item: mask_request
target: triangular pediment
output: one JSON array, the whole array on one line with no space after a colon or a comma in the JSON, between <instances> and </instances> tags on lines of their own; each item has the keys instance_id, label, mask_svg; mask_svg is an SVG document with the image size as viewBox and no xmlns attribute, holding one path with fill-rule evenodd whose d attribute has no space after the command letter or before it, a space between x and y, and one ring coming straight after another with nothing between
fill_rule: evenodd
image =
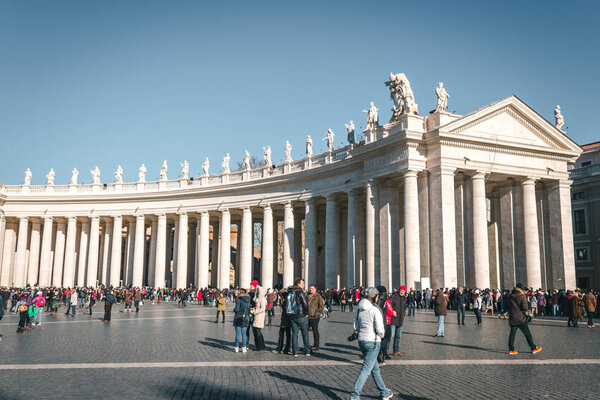
<instances>
[{"instance_id":1,"label":"triangular pediment","mask_svg":"<svg viewBox=\"0 0 600 400\"><path fill-rule=\"evenodd\" d=\"M542 117L530 107L515 96L511 96L469 114L440 128L441 131L474 140L480 139L496 141L507 145L522 146L571 151L579 153L581 149L572 140Z\"/></svg>"}]
</instances>

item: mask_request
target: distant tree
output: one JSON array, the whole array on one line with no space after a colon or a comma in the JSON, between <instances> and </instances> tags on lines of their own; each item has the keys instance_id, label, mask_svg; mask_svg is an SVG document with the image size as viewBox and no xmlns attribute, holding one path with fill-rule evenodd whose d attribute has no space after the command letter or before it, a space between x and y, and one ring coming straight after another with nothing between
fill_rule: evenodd
<instances>
[{"instance_id":1,"label":"distant tree","mask_svg":"<svg viewBox=\"0 0 600 400\"><path fill-rule=\"evenodd\" d=\"M255 156L251 156L250 161L250 165L251 169L256 169L261 168L265 165L265 161L261 159L259 159ZM243 161L238 161L236 167L234 171L241 171L245 170L245 167Z\"/></svg>"}]
</instances>

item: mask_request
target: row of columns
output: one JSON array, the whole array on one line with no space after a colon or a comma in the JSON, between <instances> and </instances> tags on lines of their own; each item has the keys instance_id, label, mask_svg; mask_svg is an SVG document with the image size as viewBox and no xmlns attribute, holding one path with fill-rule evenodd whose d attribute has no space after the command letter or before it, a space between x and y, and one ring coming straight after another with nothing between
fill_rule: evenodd
<instances>
[{"instance_id":1,"label":"row of columns","mask_svg":"<svg viewBox=\"0 0 600 400\"><path fill-rule=\"evenodd\" d=\"M341 214L338 192L325 196L324 246L319 246L320 220L316 197L304 200L304 252L301 237L302 210L295 212L291 202L283 203L282 274L284 288L300 275L300 263L304 265L303 276L307 282L317 282L320 248L324 248L322 283L325 287L354 286L358 284L396 286L401 283L416 288L424 278L430 278L430 287L454 287L469 281L458 265L466 266L464 250L472 251L473 285L480 288L491 287L490 244L496 240L501 243L499 251L503 269L510 263L504 250L510 240L517 247L518 227L499 216L500 228L491 241L489 235L488 200L486 196L486 175L479 170L470 174L470 197L464 195L463 178L457 179L454 168L437 167L430 170L428 176L411 169L402 174L403 197L400 205L398 183L367 182L363 190L355 188L347 192L347 211ZM213 223L213 256L210 255L210 215L205 210L196 217L196 232L189 231L189 215L184 212L176 215L174 239L171 246L166 214L148 216L137 213L129 224L126 257L122 257L123 216L114 216L104 229L104 236L100 238L100 218L96 215L82 221L79 236L79 252L76 260L77 217L57 221L53 252L53 219L47 216L42 223L31 220L31 233L28 240L30 218L20 217L18 225L13 279L16 286L37 282L41 285L94 286L100 275L107 285L119 286L123 268L127 283L137 286L147 284L163 287L167 278L167 260L173 259L172 287L188 287L188 264L194 261L195 286L204 287L214 284L220 288L230 287L231 250L231 214L229 209L218 210L218 222ZM540 235L534 178L521 181L524 261L513 257L512 263L525 263L527 286L542 287ZM574 282L574 275L565 268L571 261L572 232L570 228L570 205L567 201L569 186L562 182L550 189L549 201L557 205L559 213L550 217L553 235L562 237L560 249L551 248L553 264L563 265L563 271L553 275L569 283ZM262 206L261 285L274 288L276 269L276 225L271 204ZM252 279L253 253L253 219L251 207L241 209L241 221L237 248L239 285L247 287ZM518 201L511 196L510 202L500 197L498 204L502 210L511 209L511 217ZM0 285L7 285L6 261L0 260ZM146 224L151 219L150 250L146 260ZM4 217L0 226L0 240L6 241ZM510 278L503 278L503 282L494 281L495 285L510 285ZM101 239L103 243L103 264L99 265ZM347 280L340 283L342 267ZM147 278L144 282L144 265L148 265ZM213 266L209 283L209 266L211 259ZM6 259L6 242L1 255ZM25 258L29 244L29 259Z\"/></svg>"}]
</instances>

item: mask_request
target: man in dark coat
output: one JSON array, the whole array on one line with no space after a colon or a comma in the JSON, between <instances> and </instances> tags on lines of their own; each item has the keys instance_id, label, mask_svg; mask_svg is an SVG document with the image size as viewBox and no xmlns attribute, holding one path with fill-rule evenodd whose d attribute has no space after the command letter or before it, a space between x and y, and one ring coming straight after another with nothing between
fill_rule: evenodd
<instances>
[{"instance_id":1,"label":"man in dark coat","mask_svg":"<svg viewBox=\"0 0 600 400\"><path fill-rule=\"evenodd\" d=\"M399 351L399 345L402 334L403 321L406 314L407 305L406 292L406 286L400 286L400 291L393 294L390 299L394 313L391 318L390 329L390 336L394 336L393 349L393 356L403 356L404 354Z\"/></svg>"},{"instance_id":2,"label":"man in dark coat","mask_svg":"<svg viewBox=\"0 0 600 400\"><path fill-rule=\"evenodd\" d=\"M105 312L103 320L103 322L110 322L111 318L111 313L113 304L117 301L116 300L112 290L107 290L105 296L104 300L105 304Z\"/></svg>"},{"instance_id":3,"label":"man in dark coat","mask_svg":"<svg viewBox=\"0 0 600 400\"><path fill-rule=\"evenodd\" d=\"M464 292L463 294L463 289L459 287L457 292L455 295L455 300L457 308L457 319L459 326L460 324L464 325L465 317L465 312L467 300L467 296ZM462 319L461 317L462 314Z\"/></svg>"},{"instance_id":4,"label":"man in dark coat","mask_svg":"<svg viewBox=\"0 0 600 400\"><path fill-rule=\"evenodd\" d=\"M516 331L521 330L525 336L532 353L534 354L541 351L543 347L534 345L533 339L528 324L529 319L527 315L528 311L528 304L523 285L519 282L512 292L509 307L509 320L510 330L508 347L509 345L509 354L514 355L518 354L514 347L514 342Z\"/></svg>"},{"instance_id":5,"label":"man in dark coat","mask_svg":"<svg viewBox=\"0 0 600 400\"><path fill-rule=\"evenodd\" d=\"M438 327L437 332L433 337L444 337L445 333L444 326L444 319L447 314L447 310L448 298L444 292L442 288L436 291L434 302L434 313L438 320Z\"/></svg>"}]
</instances>

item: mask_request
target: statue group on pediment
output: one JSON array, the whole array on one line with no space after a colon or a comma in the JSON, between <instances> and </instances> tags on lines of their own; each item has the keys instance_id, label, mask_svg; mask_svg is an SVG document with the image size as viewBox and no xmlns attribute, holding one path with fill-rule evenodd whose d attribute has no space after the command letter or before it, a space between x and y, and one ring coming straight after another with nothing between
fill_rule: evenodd
<instances>
[{"instance_id":1,"label":"statue group on pediment","mask_svg":"<svg viewBox=\"0 0 600 400\"><path fill-rule=\"evenodd\" d=\"M391 122L398 122L401 115L405 114L418 115L418 106L415 101L413 92L410 83L404 73L400 73L396 74L390 73L390 80L385 84L389 87L390 93L390 97L393 102Z\"/></svg>"}]
</instances>

